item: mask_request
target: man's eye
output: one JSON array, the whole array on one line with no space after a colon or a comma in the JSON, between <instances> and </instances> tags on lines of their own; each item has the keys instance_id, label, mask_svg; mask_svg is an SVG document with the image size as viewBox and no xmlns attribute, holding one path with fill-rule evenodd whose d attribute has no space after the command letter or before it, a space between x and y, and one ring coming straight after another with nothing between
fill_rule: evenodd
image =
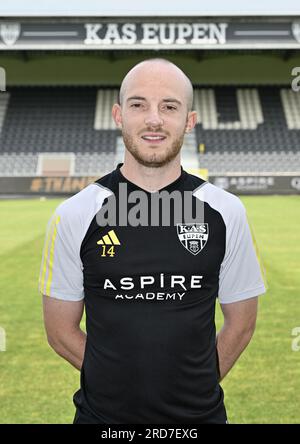
<instances>
[{"instance_id":1,"label":"man's eye","mask_svg":"<svg viewBox=\"0 0 300 444\"><path fill-rule=\"evenodd\" d=\"M137 108L141 106L141 104L137 103L135 103L130 106L133 107Z\"/></svg>"},{"instance_id":2,"label":"man's eye","mask_svg":"<svg viewBox=\"0 0 300 444\"><path fill-rule=\"evenodd\" d=\"M176 107L175 107L171 105L166 105L167 110L176 110Z\"/></svg>"}]
</instances>

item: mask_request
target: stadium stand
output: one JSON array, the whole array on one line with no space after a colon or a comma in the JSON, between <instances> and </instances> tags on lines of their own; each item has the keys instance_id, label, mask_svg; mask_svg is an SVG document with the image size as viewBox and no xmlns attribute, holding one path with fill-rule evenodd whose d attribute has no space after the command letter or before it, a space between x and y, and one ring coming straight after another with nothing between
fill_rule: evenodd
<instances>
[{"instance_id":1,"label":"stadium stand","mask_svg":"<svg viewBox=\"0 0 300 444\"><path fill-rule=\"evenodd\" d=\"M300 163L300 130L299 97L288 88L281 87L241 88L225 88L204 89L196 90L196 99L195 104L200 116L200 124L196 125L197 145L205 144L205 152L200 154L200 164L215 174L230 172L288 172L299 171Z\"/></svg>"},{"instance_id":2,"label":"stadium stand","mask_svg":"<svg viewBox=\"0 0 300 444\"><path fill-rule=\"evenodd\" d=\"M27 176L40 174L40 156L44 153L51 153L58 156L62 153L75 153L75 166L70 174L77 175L105 174L112 169L122 160L124 149L120 131L116 129L111 116L111 106L117 100L118 88L79 87L12 87L9 92L0 95L0 176ZM300 171L300 97L287 86L239 87L230 86L200 87L195 86L194 108L198 111L198 122L194 131L186 137L183 149L183 165L187 168L207 168L211 174L259 172L280 173Z\"/></svg>"}]
</instances>

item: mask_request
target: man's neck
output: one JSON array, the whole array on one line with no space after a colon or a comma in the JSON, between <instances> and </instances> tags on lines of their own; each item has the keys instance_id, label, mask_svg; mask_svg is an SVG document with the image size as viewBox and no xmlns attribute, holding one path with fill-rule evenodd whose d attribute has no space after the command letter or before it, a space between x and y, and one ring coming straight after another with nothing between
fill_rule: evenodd
<instances>
[{"instance_id":1,"label":"man's neck","mask_svg":"<svg viewBox=\"0 0 300 444\"><path fill-rule=\"evenodd\" d=\"M123 176L128 180L143 189L150 192L155 192L165 187L173 182L180 177L181 172L180 157L174 159L166 165L156 168L152 167L148 167L140 164L135 160L131 160L125 158L124 163L120 169Z\"/></svg>"}]
</instances>

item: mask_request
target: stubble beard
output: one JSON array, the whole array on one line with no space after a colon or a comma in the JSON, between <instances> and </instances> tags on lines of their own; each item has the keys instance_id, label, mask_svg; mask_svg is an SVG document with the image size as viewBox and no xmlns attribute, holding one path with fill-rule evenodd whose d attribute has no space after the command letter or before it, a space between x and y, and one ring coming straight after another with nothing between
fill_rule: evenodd
<instances>
[{"instance_id":1,"label":"stubble beard","mask_svg":"<svg viewBox=\"0 0 300 444\"><path fill-rule=\"evenodd\" d=\"M184 137L184 133L179 137L173 141L171 145L166 147L165 151L160 154L155 153L155 148L149 148L153 150L153 153L144 155L137 145L133 142L133 137L126 132L123 127L122 133L125 146L138 163L144 166L152 168L158 168L163 166L167 164L173 160L177 156L180 151L183 144Z\"/></svg>"}]
</instances>

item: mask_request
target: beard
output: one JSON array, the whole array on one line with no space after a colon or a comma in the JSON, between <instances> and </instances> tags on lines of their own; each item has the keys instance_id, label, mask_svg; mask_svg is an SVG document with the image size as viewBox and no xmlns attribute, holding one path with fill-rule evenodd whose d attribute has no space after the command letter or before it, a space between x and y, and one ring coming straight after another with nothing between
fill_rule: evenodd
<instances>
[{"instance_id":1,"label":"beard","mask_svg":"<svg viewBox=\"0 0 300 444\"><path fill-rule=\"evenodd\" d=\"M166 147L162 153L157 153L155 148L149 148L150 152L145 153L139 146L135 144L132 136L123 129L122 134L125 146L135 159L139 163L144 166L152 168L158 168L163 166L167 164L173 160L177 155L180 151L183 144L184 136L184 132L172 142L172 144Z\"/></svg>"}]
</instances>

